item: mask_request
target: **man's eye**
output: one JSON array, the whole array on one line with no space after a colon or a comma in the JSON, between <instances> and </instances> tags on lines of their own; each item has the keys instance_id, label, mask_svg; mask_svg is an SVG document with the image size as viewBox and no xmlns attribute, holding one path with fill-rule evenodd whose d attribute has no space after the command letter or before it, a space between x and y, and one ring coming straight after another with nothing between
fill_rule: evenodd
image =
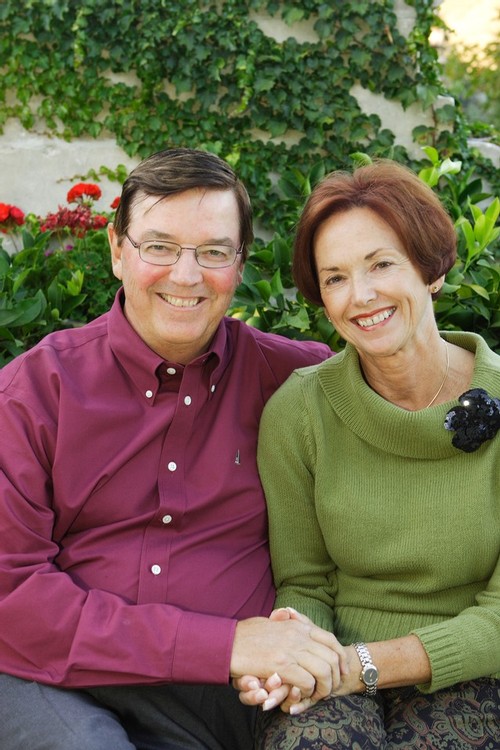
<instances>
[{"instance_id":1,"label":"man's eye","mask_svg":"<svg viewBox=\"0 0 500 750\"><path fill-rule=\"evenodd\" d=\"M176 255L178 251L178 247L167 243L155 242L147 243L144 247L145 251L151 254L160 255Z\"/></svg>"},{"instance_id":2,"label":"man's eye","mask_svg":"<svg viewBox=\"0 0 500 750\"><path fill-rule=\"evenodd\" d=\"M203 246L198 249L198 255L203 257L215 259L225 259L229 257L231 253L231 248L227 248L219 246Z\"/></svg>"}]
</instances>

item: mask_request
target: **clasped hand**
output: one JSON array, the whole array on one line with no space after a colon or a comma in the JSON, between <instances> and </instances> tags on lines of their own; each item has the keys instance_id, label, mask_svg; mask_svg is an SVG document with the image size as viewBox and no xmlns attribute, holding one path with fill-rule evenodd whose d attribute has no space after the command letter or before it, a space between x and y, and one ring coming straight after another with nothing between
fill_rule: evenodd
<instances>
[{"instance_id":1,"label":"clasped hand","mask_svg":"<svg viewBox=\"0 0 500 750\"><path fill-rule=\"evenodd\" d=\"M240 693L240 701L249 706L261 705L265 711L279 705L283 711L298 714L319 700L333 694L341 688L342 680L349 672L345 649L332 634L316 626L310 619L291 608L284 608L273 611L269 618L253 618L239 622L236 629L231 666L233 685Z\"/></svg>"}]
</instances>

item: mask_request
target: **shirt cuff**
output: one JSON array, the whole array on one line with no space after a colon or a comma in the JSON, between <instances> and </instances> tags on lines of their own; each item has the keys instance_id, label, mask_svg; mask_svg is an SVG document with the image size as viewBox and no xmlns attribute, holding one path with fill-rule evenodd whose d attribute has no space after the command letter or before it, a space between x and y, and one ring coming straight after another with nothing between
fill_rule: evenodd
<instances>
[{"instance_id":1,"label":"shirt cuff","mask_svg":"<svg viewBox=\"0 0 500 750\"><path fill-rule=\"evenodd\" d=\"M230 677L230 665L234 638L237 621L231 619L189 612L183 612L177 631L175 647L172 663L171 682L189 683L228 684Z\"/></svg>"}]
</instances>

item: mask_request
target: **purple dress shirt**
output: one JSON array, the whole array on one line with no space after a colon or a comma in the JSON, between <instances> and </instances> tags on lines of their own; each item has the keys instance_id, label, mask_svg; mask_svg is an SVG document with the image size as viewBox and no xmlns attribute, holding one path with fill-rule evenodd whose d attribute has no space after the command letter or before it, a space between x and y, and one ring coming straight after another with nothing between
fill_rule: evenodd
<instances>
[{"instance_id":1,"label":"purple dress shirt","mask_svg":"<svg viewBox=\"0 0 500 750\"><path fill-rule=\"evenodd\" d=\"M256 443L259 419L265 402L295 368L320 362L332 353L323 344L293 341L257 331L234 319L224 318L207 352L186 366L164 361L145 345L123 316L120 292L110 312L80 329L56 332L0 371L0 671L27 679L65 687L172 682L227 683L236 620L270 613L274 598L268 551L266 508L256 466Z\"/></svg>"}]
</instances>

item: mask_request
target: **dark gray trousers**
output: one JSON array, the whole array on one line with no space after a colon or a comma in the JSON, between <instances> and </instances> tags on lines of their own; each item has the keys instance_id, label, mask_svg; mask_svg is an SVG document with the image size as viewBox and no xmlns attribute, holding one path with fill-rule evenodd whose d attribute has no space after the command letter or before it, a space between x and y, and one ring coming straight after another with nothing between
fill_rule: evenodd
<instances>
[{"instance_id":1,"label":"dark gray trousers","mask_svg":"<svg viewBox=\"0 0 500 750\"><path fill-rule=\"evenodd\" d=\"M256 711L240 704L236 691L228 686L189 686L185 685L104 687L86 690L71 690L52 687L6 675L0 675L0 749L6 750L252 750Z\"/></svg>"}]
</instances>

